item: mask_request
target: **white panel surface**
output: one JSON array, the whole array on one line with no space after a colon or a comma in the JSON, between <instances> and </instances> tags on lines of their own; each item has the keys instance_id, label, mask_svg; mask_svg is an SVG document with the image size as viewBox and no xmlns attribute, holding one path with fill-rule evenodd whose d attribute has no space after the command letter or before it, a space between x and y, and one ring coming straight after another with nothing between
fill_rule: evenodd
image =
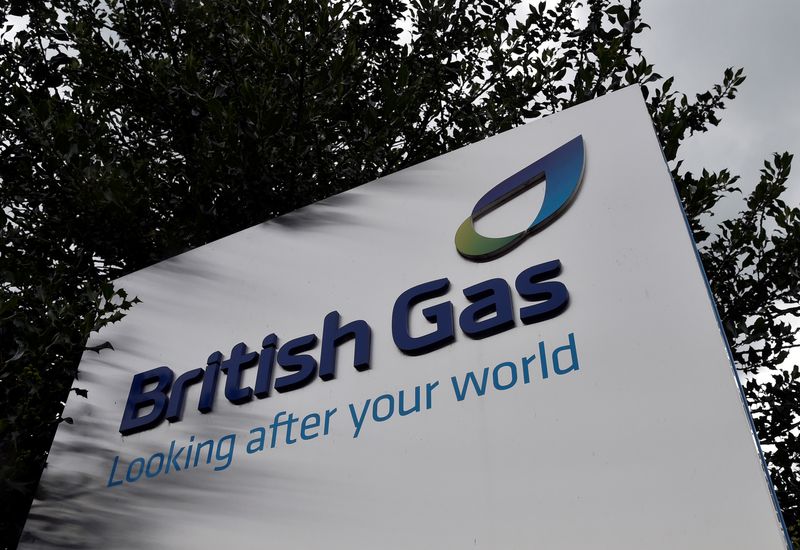
<instances>
[{"instance_id":1,"label":"white panel surface","mask_svg":"<svg viewBox=\"0 0 800 550\"><path fill-rule=\"evenodd\" d=\"M785 549L787 545L708 291L676 195L638 88L632 87L444 155L124 277L118 284L143 301L121 322L92 337L90 345L109 340L116 350L84 354L77 386L89 389L88 400L71 394L65 414L76 422L59 428L21 548L351 548L742 549ZM372 327L371 369L360 373L351 367L352 343L339 349L338 378L240 405L224 400L222 375L213 412L204 415L195 410L200 387L189 390L183 420L125 437L118 430L133 375L165 364L178 374L204 366L208 355L218 349L226 356L239 341L258 351L263 336L275 331L283 342L311 332L321 336L324 316L337 309L346 323L361 318ZM392 339L391 314L396 297L412 286L446 276L452 284L447 296L424 304L451 300L457 313L469 304L460 290L496 276L511 284L525 268L559 258L571 305L555 318L474 341L457 329L455 343L415 358L399 352ZM460 257L454 245L455 231L488 189L577 136L583 135L586 161L582 184L572 205L554 223L500 258L479 264ZM236 434L229 466L222 461L107 487L115 456L120 479L133 459L208 439L215 439ZM328 435L247 454L251 428L269 425L280 410L303 416L334 409ZM413 397L415 387L437 382L429 408L381 422L366 420L357 439L349 409L385 394ZM508 360L517 364L518 383L504 392L489 386L484 396L456 400L451 379L482 372ZM530 384L522 383L521 359L566 345L573 333L580 369L544 379L532 362ZM543 198L535 189L507 206L490 214L477 225L486 232L519 230L529 224ZM427 325L416 307L412 329L422 332ZM501 384L509 381L510 367L497 371ZM513 292L515 310L530 304ZM246 370L245 384L254 384L255 369Z\"/></svg>"}]
</instances>

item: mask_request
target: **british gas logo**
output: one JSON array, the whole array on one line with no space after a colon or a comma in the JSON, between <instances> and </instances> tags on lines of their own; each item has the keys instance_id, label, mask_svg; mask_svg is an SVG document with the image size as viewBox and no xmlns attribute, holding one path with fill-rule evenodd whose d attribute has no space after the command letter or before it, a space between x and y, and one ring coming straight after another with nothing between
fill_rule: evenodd
<instances>
[{"instance_id":1,"label":"british gas logo","mask_svg":"<svg viewBox=\"0 0 800 550\"><path fill-rule=\"evenodd\" d=\"M490 261L505 254L554 221L568 208L576 194L583 176L585 160L583 139L580 135L503 181L485 194L476 204L472 212L459 227L455 236L455 244L458 251L465 258L475 261ZM503 237L489 237L479 234L474 227L475 222L492 211L543 181L547 182L542 206L528 227L520 232Z\"/></svg>"},{"instance_id":2,"label":"british gas logo","mask_svg":"<svg viewBox=\"0 0 800 550\"><path fill-rule=\"evenodd\" d=\"M197 410L204 415L214 410L219 380L224 376L224 396L231 404L242 405L252 400L269 398L273 391L280 393L299 390L318 378L326 383L337 378L337 362L348 360L336 349L352 340L352 367L358 372L371 370L372 326L366 320L357 318L343 324L339 311L328 312L322 322L322 330L283 340L274 332L263 337L260 351L251 350L244 341L234 344L227 359L219 349L208 355L205 368L195 367L177 376L170 366L164 365L133 375L119 430L123 436L155 428L165 419L170 423L182 421L190 386L200 385ZM487 338L518 326L544 322L559 316L569 305L569 292L565 284L558 280L563 266L558 258L522 269L510 285L504 278L494 277L469 285L460 292L469 303L458 312L458 302L446 298L451 291L451 281L444 277L417 284L399 294L394 303L388 323L395 346L405 355L416 356L430 353L454 343L461 336L474 340ZM484 261L499 257L554 220L568 207L580 184L584 168L584 144L580 135L497 185L482 197L458 230L455 238L458 251L469 260ZM543 204L530 225L518 233L502 238L485 237L476 232L473 222L542 181L546 183ZM256 369L255 382L251 387L245 383L244 370ZM188 350L175 359L187 363L198 354ZM118 483L112 481L116 465L115 461L108 487ZM414 316L423 318L424 322L412 322Z\"/></svg>"}]
</instances>

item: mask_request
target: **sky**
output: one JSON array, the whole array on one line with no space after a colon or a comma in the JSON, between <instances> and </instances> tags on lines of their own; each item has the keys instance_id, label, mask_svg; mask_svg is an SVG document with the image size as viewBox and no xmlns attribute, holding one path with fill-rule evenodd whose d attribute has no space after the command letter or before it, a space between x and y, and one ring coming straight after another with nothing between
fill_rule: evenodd
<instances>
[{"instance_id":1,"label":"sky","mask_svg":"<svg viewBox=\"0 0 800 550\"><path fill-rule=\"evenodd\" d=\"M727 167L732 173L742 175L740 186L745 192L757 183L763 162L774 152L788 151L796 155L788 191L784 198L789 206L800 206L800 2L796 0L763 0L759 2L738 0L642 0L642 18L653 28L640 35L639 44L645 56L660 74L675 77L674 89L687 93L703 92L721 79L725 67L743 67L747 77L737 98L728 104L718 127L689 139L681 150L686 166L695 171L702 167L716 170ZM739 206L734 200L722 205L720 215L735 214ZM794 350L785 364L800 364L800 350Z\"/></svg>"},{"instance_id":2,"label":"sky","mask_svg":"<svg viewBox=\"0 0 800 550\"><path fill-rule=\"evenodd\" d=\"M676 77L673 89L692 94L704 91L721 80L725 67L743 67L747 79L741 87L739 95L722 114L722 123L711 131L691 138L682 149L685 165L694 170L704 166L713 169L727 168L742 176L741 187L745 189L756 184L764 160L774 152L790 151L797 154L794 176L794 188L786 198L789 204L800 205L800 52L800 3L796 0L763 0L759 2L739 0L643 0L642 5L643 19L653 28L640 35L639 43L645 56L659 74Z\"/></svg>"}]
</instances>

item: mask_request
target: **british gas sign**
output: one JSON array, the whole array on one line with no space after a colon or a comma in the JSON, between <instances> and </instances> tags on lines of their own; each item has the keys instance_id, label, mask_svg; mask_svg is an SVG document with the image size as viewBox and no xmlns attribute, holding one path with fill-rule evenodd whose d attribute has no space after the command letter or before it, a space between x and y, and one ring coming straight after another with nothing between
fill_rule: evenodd
<instances>
[{"instance_id":1,"label":"british gas sign","mask_svg":"<svg viewBox=\"0 0 800 550\"><path fill-rule=\"evenodd\" d=\"M504 548L749 549L786 549L786 540L725 343L684 216L639 90L632 87L430 160L126 276L116 284L141 300L124 319L93 336L89 346L109 341L114 349L84 355L78 379L89 399L71 394L64 413L74 421L59 427L20 548L260 548L268 546L311 549Z\"/></svg>"},{"instance_id":2,"label":"british gas sign","mask_svg":"<svg viewBox=\"0 0 800 550\"><path fill-rule=\"evenodd\" d=\"M351 339L354 343L353 367L360 372L370 368L372 328L365 320L355 320L342 325L339 311L330 311L322 322L322 336L312 333L293 338L278 347L279 337L274 332L263 338L260 352L250 351L244 341L235 344L226 360L219 350L209 354L205 368L195 368L176 377L171 367L161 366L133 376L119 431L126 435L153 428L163 421L176 422L182 419L186 392L192 384L202 387L196 407L201 414L213 411L217 384L222 372L225 376L224 397L236 405L269 397L270 391L287 392L302 388L317 378L327 382L337 378L337 347ZM564 211L576 193L583 173L584 149L583 138L579 136L495 186L481 198L456 233L455 244L460 254L469 259L486 261L506 253L533 233L542 229ZM451 282L446 277L418 284L399 295L391 312L392 338L398 349L409 356L429 353L455 341L457 325L465 337L482 339L513 328L516 322L511 286L503 278L493 278L462 289L470 303L459 315L456 324L453 303L443 299L450 290ZM531 303L520 308L518 317L523 326L553 318L566 309L570 295L564 284L554 279L562 270L558 259L526 268L513 281L518 298ZM516 234L501 238L484 237L475 231L473 222L533 186L546 180L547 186L543 204L529 226ZM415 305L438 299L442 301L421 309L421 313L433 327L426 335L412 335L409 330L409 317ZM256 382L254 387L242 387L242 370L256 366ZM275 362L287 373L274 378ZM309 354L320 342L319 360ZM145 414L139 414L144 407L150 410Z\"/></svg>"},{"instance_id":3,"label":"british gas sign","mask_svg":"<svg viewBox=\"0 0 800 550\"><path fill-rule=\"evenodd\" d=\"M260 352L250 351L244 342L235 344L226 360L218 350L210 354L205 369L197 368L175 377L171 368L162 366L134 375L119 431L126 435L155 427L164 419L174 423L182 419L187 389L197 383L201 388L196 410L209 414L213 409L220 372L225 375L224 396L230 403L239 405L250 401L269 397L271 389L283 393L303 388L318 378L325 382L335 380L337 371L337 347L348 341L354 341L353 368L360 372L370 369L372 328L365 320L355 320L342 325L339 311L333 311L325 315L321 339L313 333L293 338L278 347L278 337L274 332L263 338ZM521 324L527 325L550 319L566 309L569 299L568 289L560 282L552 279L561 272L560 261L554 260L527 268L515 278L514 287L518 295L527 304L515 311L511 287L503 278L495 278L464 288L463 295L471 302L458 316L457 326L465 337L481 339L514 328L518 314ZM398 297L392 312L392 337L399 350L408 355L427 354L456 340L456 323L453 303L445 299L451 283L446 277L411 287ZM421 313L433 329L424 335L411 335L409 329L409 318L415 305L437 299L441 301L421 309ZM243 370L255 366L256 380L254 387L242 387ZM276 362L286 373L272 380ZM320 351L319 361L309 353L318 347ZM150 408L146 414L139 414L143 408Z\"/></svg>"}]
</instances>

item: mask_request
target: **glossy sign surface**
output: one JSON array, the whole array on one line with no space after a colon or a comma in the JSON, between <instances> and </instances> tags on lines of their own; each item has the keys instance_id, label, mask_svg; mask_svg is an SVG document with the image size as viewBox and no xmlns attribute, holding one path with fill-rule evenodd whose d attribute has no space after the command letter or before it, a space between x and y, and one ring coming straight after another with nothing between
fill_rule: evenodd
<instances>
[{"instance_id":1,"label":"glossy sign surface","mask_svg":"<svg viewBox=\"0 0 800 550\"><path fill-rule=\"evenodd\" d=\"M91 337L89 345L110 341L115 349L83 355L77 386L88 390L88 400L71 393L65 412L75 424L60 424L21 548L157 549L425 549L464 548L778 550L787 545L701 268L639 88L628 88L420 164L124 277L118 285L141 300L122 321ZM556 172L530 169L537 186L482 215L477 226L484 237L499 238L535 228L520 244L485 262L465 258L453 243L458 227L510 192L498 186L567 144L577 151L566 155L563 193L551 199ZM161 423L123 437L119 429L135 375L155 370L136 392L168 391L170 404ZM131 414L149 414L144 398Z\"/></svg>"}]
</instances>

